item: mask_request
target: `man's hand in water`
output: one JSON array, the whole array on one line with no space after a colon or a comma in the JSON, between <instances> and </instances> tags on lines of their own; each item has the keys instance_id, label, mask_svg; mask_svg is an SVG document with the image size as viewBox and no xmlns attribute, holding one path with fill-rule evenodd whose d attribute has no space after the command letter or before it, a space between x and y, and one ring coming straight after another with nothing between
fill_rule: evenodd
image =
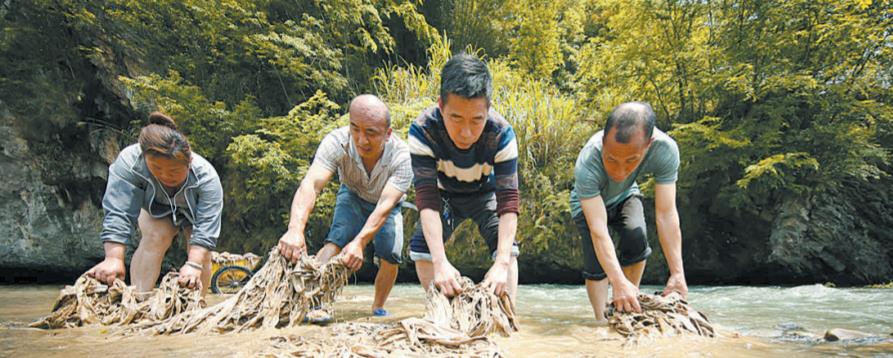
<instances>
[{"instance_id":1,"label":"man's hand in water","mask_svg":"<svg viewBox=\"0 0 893 358\"><path fill-rule=\"evenodd\" d=\"M684 274L671 274L669 278L666 286L663 292L664 296L668 295L673 292L677 292L681 294L684 299L687 299L687 292L688 294L687 284L685 279Z\"/></svg>"},{"instance_id":2,"label":"man's hand in water","mask_svg":"<svg viewBox=\"0 0 893 358\"><path fill-rule=\"evenodd\" d=\"M125 267L124 260L126 248L124 244L109 241L104 243L105 257L103 261L87 271L87 275L93 277L99 281L111 286L114 282L116 278L125 279Z\"/></svg>"},{"instance_id":3,"label":"man's hand in water","mask_svg":"<svg viewBox=\"0 0 893 358\"><path fill-rule=\"evenodd\" d=\"M448 261L445 260L440 263L434 265L434 283L436 288L440 289L442 293L448 297L452 297L457 295L462 292L462 288L459 282L461 275Z\"/></svg>"},{"instance_id":4,"label":"man's hand in water","mask_svg":"<svg viewBox=\"0 0 893 358\"><path fill-rule=\"evenodd\" d=\"M191 289L202 289L201 279L202 269L192 266L200 264L187 262L187 263L183 265L179 271L178 284L179 282L180 286L187 287Z\"/></svg>"},{"instance_id":5,"label":"man's hand in water","mask_svg":"<svg viewBox=\"0 0 893 358\"><path fill-rule=\"evenodd\" d=\"M615 310L622 312L642 312L637 298L639 291L638 287L637 287L624 277L623 277L617 282L612 282L613 292L613 302Z\"/></svg>"},{"instance_id":6,"label":"man's hand in water","mask_svg":"<svg viewBox=\"0 0 893 358\"><path fill-rule=\"evenodd\" d=\"M492 266L485 276L482 285L497 296L502 295L506 288L508 280L508 275L510 264L509 262L504 262L496 261Z\"/></svg>"},{"instance_id":7,"label":"man's hand in water","mask_svg":"<svg viewBox=\"0 0 893 358\"><path fill-rule=\"evenodd\" d=\"M125 277L125 265L123 259L113 258L106 258L106 259L89 270L87 271L87 275L93 277L99 281L110 286L114 283L115 279L119 278L123 280Z\"/></svg>"},{"instance_id":8,"label":"man's hand in water","mask_svg":"<svg viewBox=\"0 0 893 358\"><path fill-rule=\"evenodd\" d=\"M353 271L358 271L362 266L364 259L363 244L357 239L353 240L344 247L342 251L342 258L341 260L343 264Z\"/></svg>"},{"instance_id":9,"label":"man's hand in water","mask_svg":"<svg viewBox=\"0 0 893 358\"><path fill-rule=\"evenodd\" d=\"M289 230L279 240L278 246L280 254L286 259L292 262L297 262L306 249L306 245L303 232L294 230Z\"/></svg>"}]
</instances>

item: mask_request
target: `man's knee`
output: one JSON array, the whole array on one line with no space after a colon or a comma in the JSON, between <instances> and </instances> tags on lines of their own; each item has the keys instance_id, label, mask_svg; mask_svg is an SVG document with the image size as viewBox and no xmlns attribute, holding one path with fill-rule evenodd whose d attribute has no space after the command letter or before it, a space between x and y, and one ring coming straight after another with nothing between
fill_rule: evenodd
<instances>
[{"instance_id":1,"label":"man's knee","mask_svg":"<svg viewBox=\"0 0 893 358\"><path fill-rule=\"evenodd\" d=\"M587 282L600 282L607 279L607 275L600 267L595 269L591 268L585 268L582 272L583 279Z\"/></svg>"},{"instance_id":2,"label":"man's knee","mask_svg":"<svg viewBox=\"0 0 893 358\"><path fill-rule=\"evenodd\" d=\"M584 280L586 284L599 284L608 283L607 279L607 275L603 275L605 276L599 278L592 276L591 275L587 277L584 274Z\"/></svg>"},{"instance_id":3,"label":"man's knee","mask_svg":"<svg viewBox=\"0 0 893 358\"><path fill-rule=\"evenodd\" d=\"M431 261L417 260L419 261L415 261L415 266L416 272L422 286L427 289L427 287L433 279L433 265Z\"/></svg>"},{"instance_id":4,"label":"man's knee","mask_svg":"<svg viewBox=\"0 0 893 358\"><path fill-rule=\"evenodd\" d=\"M323 263L327 263L333 257L337 255L342 251L342 247L339 246L335 243L329 241L324 244L324 246L317 252L316 257L319 261Z\"/></svg>"},{"instance_id":5,"label":"man's knee","mask_svg":"<svg viewBox=\"0 0 893 358\"><path fill-rule=\"evenodd\" d=\"M387 262L391 264L399 265L402 261L403 239L402 227L398 228L402 231L397 231L398 229L394 222L390 222L384 226L375 237L374 246L375 255L381 263Z\"/></svg>"},{"instance_id":6,"label":"man's knee","mask_svg":"<svg viewBox=\"0 0 893 358\"><path fill-rule=\"evenodd\" d=\"M628 266L642 261L648 258L652 251L647 240L647 234L642 226L637 228L624 230L621 234L620 249L620 264L623 266Z\"/></svg>"},{"instance_id":7,"label":"man's knee","mask_svg":"<svg viewBox=\"0 0 893 358\"><path fill-rule=\"evenodd\" d=\"M393 263L386 260L380 260L379 263L379 270L384 271L395 271L399 268L399 264Z\"/></svg>"},{"instance_id":8,"label":"man's knee","mask_svg":"<svg viewBox=\"0 0 893 358\"><path fill-rule=\"evenodd\" d=\"M374 253L379 265L387 263L387 264L398 265L402 262L403 240L402 232L395 232L395 225L386 225L385 230L380 231L376 237L374 243Z\"/></svg>"},{"instance_id":9,"label":"man's knee","mask_svg":"<svg viewBox=\"0 0 893 358\"><path fill-rule=\"evenodd\" d=\"M624 202L621 210L623 230L629 230L640 229L644 232L647 231L647 226L644 213L644 207L641 196L637 195L633 195Z\"/></svg>"}]
</instances>

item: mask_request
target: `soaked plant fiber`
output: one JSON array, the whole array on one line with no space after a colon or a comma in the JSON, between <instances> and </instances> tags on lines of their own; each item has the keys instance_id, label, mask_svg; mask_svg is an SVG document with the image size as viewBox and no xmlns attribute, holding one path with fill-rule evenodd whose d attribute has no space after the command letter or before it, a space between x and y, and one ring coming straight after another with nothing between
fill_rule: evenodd
<instances>
[{"instance_id":1,"label":"soaked plant fiber","mask_svg":"<svg viewBox=\"0 0 893 358\"><path fill-rule=\"evenodd\" d=\"M514 306L507 294L497 296L480 285L475 285L468 277L463 277L460 282L463 292L451 300L434 288L428 289L425 320L426 319L441 327L451 327L471 337L487 336L491 333L498 333L504 336L508 336L520 329L514 311Z\"/></svg>"},{"instance_id":2,"label":"soaked plant fiber","mask_svg":"<svg viewBox=\"0 0 893 358\"><path fill-rule=\"evenodd\" d=\"M470 337L453 329L434 326L430 322L417 318L409 318L393 324L359 323L341 323L328 327L316 337L292 335L287 337L281 336L271 338L271 346L264 355L280 357L462 357L502 357L498 347L493 341L486 337ZM419 321L425 321L419 326Z\"/></svg>"},{"instance_id":3,"label":"soaked plant fiber","mask_svg":"<svg viewBox=\"0 0 893 358\"><path fill-rule=\"evenodd\" d=\"M506 294L498 297L479 285L474 285L470 279L462 278L463 292L451 300L435 289L429 289L427 296L427 311L424 318L408 318L392 324L346 323L335 325L317 339L298 336L272 337L272 346L266 355L273 356L320 357L382 357L391 356L430 357L501 357L500 348L487 336L494 332L507 337L519 329L512 302Z\"/></svg>"},{"instance_id":4,"label":"soaked plant fiber","mask_svg":"<svg viewBox=\"0 0 893 358\"><path fill-rule=\"evenodd\" d=\"M149 333L155 334L214 333L239 332L259 328L280 328L299 324L312 307L332 304L348 280L350 272L337 257L323 266L311 256L304 256L296 263L290 263L278 254L278 249L273 249L267 262L237 294L214 306L202 308L199 290L182 289L176 282L176 273L169 274L151 298L138 303L132 289L119 281L109 288L86 276L80 278L75 286L64 289L52 315L33 325L52 327L69 327L94 323L128 325L115 334L121 336ZM474 285L470 279L462 278L463 293L451 299L434 289L429 289L427 295L427 314L422 318L410 318L391 324L343 323L322 329L320 340L297 336L287 337L274 337L268 356L343 356L366 357L402 356L465 357L501 357L499 347L487 336L493 333L508 336L519 329L512 302L506 294L498 297L479 285Z\"/></svg>"},{"instance_id":5,"label":"soaked plant fiber","mask_svg":"<svg viewBox=\"0 0 893 358\"><path fill-rule=\"evenodd\" d=\"M303 255L296 263L290 263L278 253L278 248L274 248L265 264L238 293L216 305L170 317L162 321L142 323L129 328L120 334L127 335L150 332L156 334L213 333L239 332L260 328L279 328L296 325L301 322L311 308L332 303L348 281L350 270L340 262L339 256L334 258L327 264L322 265L312 256Z\"/></svg>"},{"instance_id":6,"label":"soaked plant fiber","mask_svg":"<svg viewBox=\"0 0 893 358\"><path fill-rule=\"evenodd\" d=\"M123 281L117 279L112 286L108 286L89 276L83 274L73 285L63 288L51 314L31 324L30 327L49 329L70 328L93 324L112 325L126 325L141 322L156 322L186 312L199 309L205 306L200 291L181 287L177 282L178 274L172 271L164 277L158 289L153 290L148 299L139 302L134 287L125 285Z\"/></svg>"},{"instance_id":7,"label":"soaked plant fiber","mask_svg":"<svg viewBox=\"0 0 893 358\"><path fill-rule=\"evenodd\" d=\"M691 307L679 294L675 292L667 296L643 294L639 294L638 299L643 312L638 313L632 312L616 312L609 304L609 324L619 333L625 337L635 339L641 337L664 336L672 336L684 334L694 334L709 337L715 337L714 329L706 316Z\"/></svg>"}]
</instances>

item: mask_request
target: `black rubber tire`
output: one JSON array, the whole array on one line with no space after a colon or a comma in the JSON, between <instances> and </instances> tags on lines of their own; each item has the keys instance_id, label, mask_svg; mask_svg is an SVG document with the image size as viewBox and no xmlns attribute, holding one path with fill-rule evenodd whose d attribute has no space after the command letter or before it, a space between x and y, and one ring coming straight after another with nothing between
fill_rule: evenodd
<instances>
[{"instance_id":1,"label":"black rubber tire","mask_svg":"<svg viewBox=\"0 0 893 358\"><path fill-rule=\"evenodd\" d=\"M250 279L253 274L248 268L241 266L234 265L220 268L212 277L211 282L211 291L216 294L230 294L238 292Z\"/></svg>"}]
</instances>

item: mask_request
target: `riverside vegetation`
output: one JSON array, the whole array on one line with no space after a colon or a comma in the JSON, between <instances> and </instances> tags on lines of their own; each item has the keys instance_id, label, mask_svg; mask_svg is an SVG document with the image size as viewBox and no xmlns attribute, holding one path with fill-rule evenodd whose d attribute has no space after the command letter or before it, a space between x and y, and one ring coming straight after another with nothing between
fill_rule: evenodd
<instances>
[{"instance_id":1,"label":"riverside vegetation","mask_svg":"<svg viewBox=\"0 0 893 358\"><path fill-rule=\"evenodd\" d=\"M451 53L470 51L486 57L494 76L494 107L512 122L518 135L522 204L518 235L525 254L519 262L522 282L578 282L581 259L568 205L575 158L586 139L602 126L605 114L618 102L648 100L658 113L658 126L679 141L682 159L678 189L687 276L690 283L784 283L833 282L844 285L889 282L893 274L893 208L891 202L893 130L893 39L893 2L858 0L731 1L507 0L412 0L262 1L0 0L0 127L5 186L0 191L0 247L12 254L0 258L3 277L75 277L102 255L97 235L107 166L121 147L132 142L146 112L160 108L176 118L198 152L213 162L224 181L226 204L221 250L266 252L285 229L289 201L325 132L345 123L345 102L363 91L380 94L391 107L396 135L405 136L410 121L437 98L438 70ZM449 249L458 270L480 277L488 265L486 254L472 249L480 239L472 226L465 226ZM335 190L325 190L308 225L310 246L318 248L328 228ZM664 281L664 259L655 256L645 273L645 282ZM407 215L406 231L413 229L414 215ZM651 181L640 182L650 196ZM405 265L401 277L414 277ZM368 267L360 276L371 277Z\"/></svg>"}]
</instances>

